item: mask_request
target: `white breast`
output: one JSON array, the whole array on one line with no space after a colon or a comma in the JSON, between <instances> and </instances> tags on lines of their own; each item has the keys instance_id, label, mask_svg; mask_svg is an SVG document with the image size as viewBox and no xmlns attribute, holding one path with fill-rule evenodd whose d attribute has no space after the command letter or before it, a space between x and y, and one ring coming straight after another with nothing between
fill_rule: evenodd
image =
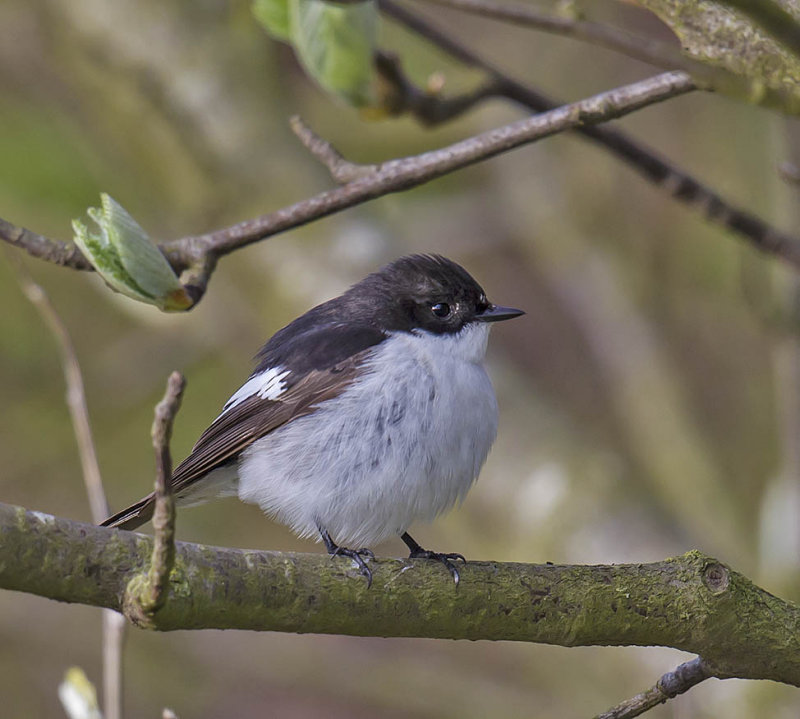
<instances>
[{"instance_id":1,"label":"white breast","mask_svg":"<svg viewBox=\"0 0 800 719\"><path fill-rule=\"evenodd\" d=\"M239 469L239 498L257 505L302 536L318 536L319 529L326 529L336 543L353 548L373 544L405 531L415 520L429 520L462 499L477 477L497 433L497 407L492 385L481 363L488 338L489 325L474 322L456 336L398 332L380 344L365 365L366 373L339 396L326 402L310 415L295 420L253 444L241 457Z\"/></svg>"}]
</instances>

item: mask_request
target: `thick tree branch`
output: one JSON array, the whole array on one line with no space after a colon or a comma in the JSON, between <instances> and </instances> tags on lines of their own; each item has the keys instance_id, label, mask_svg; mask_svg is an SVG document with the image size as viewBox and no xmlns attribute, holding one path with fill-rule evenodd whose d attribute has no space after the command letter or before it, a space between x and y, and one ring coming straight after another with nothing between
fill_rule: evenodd
<instances>
[{"instance_id":1,"label":"thick tree branch","mask_svg":"<svg viewBox=\"0 0 800 719\"><path fill-rule=\"evenodd\" d=\"M767 593L730 568L696 552L658 563L600 566L566 566L471 562L464 568L457 591L438 563L421 560L376 559L371 565L375 580L370 590L347 560L319 554L260 552L178 543L167 603L153 616L153 626L159 630L218 628L379 636L512 640L572 646L601 645L665 645L702 655L715 676L770 679L800 686L800 608ZM154 540L144 535L92 526L0 504L0 587L66 601L122 610L129 581L149 565Z\"/></svg>"},{"instance_id":2,"label":"thick tree branch","mask_svg":"<svg viewBox=\"0 0 800 719\"><path fill-rule=\"evenodd\" d=\"M796 255L800 246L800 239L776 229L754 214L733 204L680 168L676 167L651 149L621 131L589 124L575 128L576 132L599 144L638 172L648 181L661 188L675 199L697 208L703 212L708 220L736 233L764 252L781 257L797 268ZM469 66L483 70L504 87L500 95L536 112L545 112L559 105L558 101L512 78L479 55L472 48L441 30L421 16L400 6L392 0L378 0L381 9L385 14L431 42L454 58ZM795 256L794 261L786 255Z\"/></svg>"},{"instance_id":3,"label":"thick tree branch","mask_svg":"<svg viewBox=\"0 0 800 719\"><path fill-rule=\"evenodd\" d=\"M693 660L682 664L674 670L663 675L653 687L595 717L595 719L632 719L667 701L687 691L701 682L714 676L714 672L702 658L698 657Z\"/></svg>"}]
</instances>

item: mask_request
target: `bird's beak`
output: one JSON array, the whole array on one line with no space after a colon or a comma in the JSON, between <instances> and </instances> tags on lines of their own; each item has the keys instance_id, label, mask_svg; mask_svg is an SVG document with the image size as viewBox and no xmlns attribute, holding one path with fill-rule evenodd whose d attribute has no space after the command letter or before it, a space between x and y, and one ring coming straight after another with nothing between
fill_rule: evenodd
<instances>
[{"instance_id":1,"label":"bird's beak","mask_svg":"<svg viewBox=\"0 0 800 719\"><path fill-rule=\"evenodd\" d=\"M485 311L475 317L475 320L485 322L493 322L511 319L526 314L523 310L502 306L495 305L491 304Z\"/></svg>"}]
</instances>

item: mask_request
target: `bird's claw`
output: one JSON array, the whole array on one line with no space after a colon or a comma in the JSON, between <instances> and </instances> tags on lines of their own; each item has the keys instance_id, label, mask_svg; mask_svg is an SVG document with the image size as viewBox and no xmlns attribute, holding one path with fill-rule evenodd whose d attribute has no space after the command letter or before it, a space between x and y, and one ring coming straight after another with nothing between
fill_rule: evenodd
<instances>
[{"instance_id":1,"label":"bird's claw","mask_svg":"<svg viewBox=\"0 0 800 719\"><path fill-rule=\"evenodd\" d=\"M458 553L441 553L427 550L421 549L411 551L408 558L422 558L435 560L441 562L448 570L453 578L455 585L458 586L460 581L460 575L456 567L452 562L460 560L466 565L467 561L464 556Z\"/></svg>"},{"instance_id":2,"label":"bird's claw","mask_svg":"<svg viewBox=\"0 0 800 719\"><path fill-rule=\"evenodd\" d=\"M357 565L360 574L367 579L367 588L370 589L372 582L372 573L363 558L374 559L374 553L370 550L366 548L355 550L337 546L335 550L330 553L331 557L340 556L348 557Z\"/></svg>"}]
</instances>

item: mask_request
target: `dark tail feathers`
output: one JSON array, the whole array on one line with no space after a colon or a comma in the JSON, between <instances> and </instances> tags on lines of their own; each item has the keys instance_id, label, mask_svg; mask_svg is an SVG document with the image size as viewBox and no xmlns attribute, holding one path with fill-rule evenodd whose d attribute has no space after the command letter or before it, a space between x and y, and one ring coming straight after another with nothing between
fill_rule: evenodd
<instances>
[{"instance_id":1,"label":"dark tail feathers","mask_svg":"<svg viewBox=\"0 0 800 719\"><path fill-rule=\"evenodd\" d=\"M112 527L127 530L134 530L151 519L154 511L154 496L152 493L137 502L103 521L99 526Z\"/></svg>"}]
</instances>

